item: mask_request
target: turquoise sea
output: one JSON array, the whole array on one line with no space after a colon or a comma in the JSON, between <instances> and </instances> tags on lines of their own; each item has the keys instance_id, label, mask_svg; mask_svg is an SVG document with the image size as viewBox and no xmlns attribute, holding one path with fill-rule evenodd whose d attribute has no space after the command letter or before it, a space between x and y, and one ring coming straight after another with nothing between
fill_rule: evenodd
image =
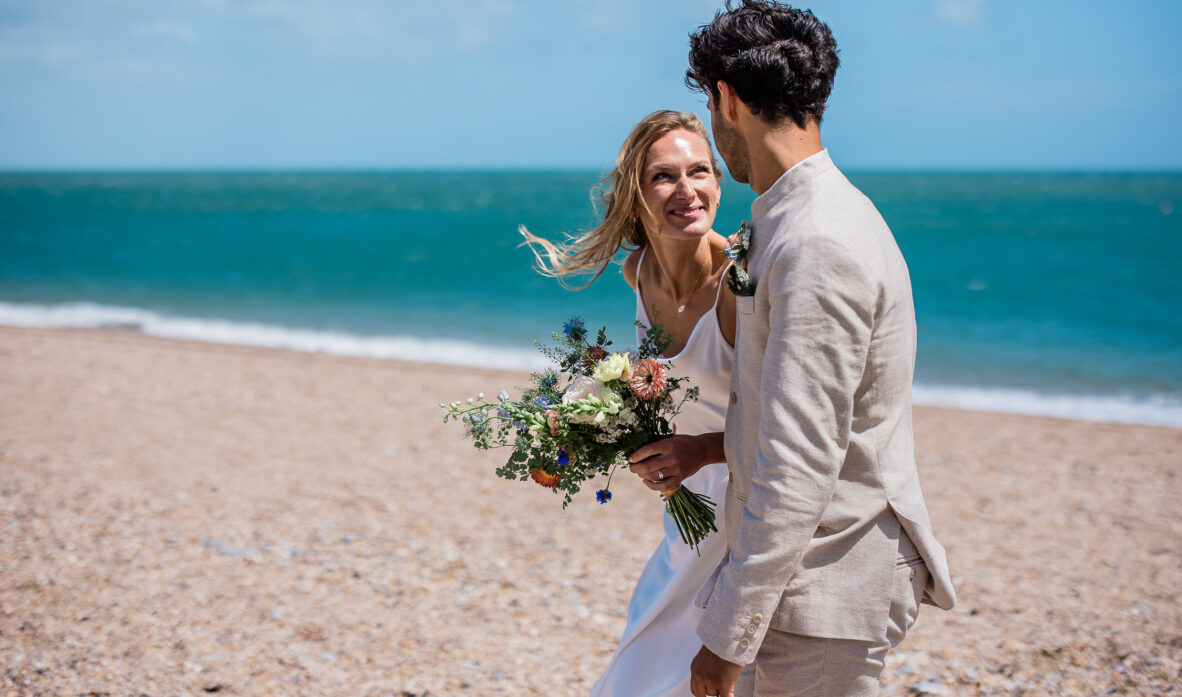
<instances>
[{"instance_id":1,"label":"turquoise sea","mask_svg":"<svg viewBox=\"0 0 1182 697\"><path fill-rule=\"evenodd\" d=\"M613 269L588 290L571 293L532 272L529 251L518 247L518 224L549 237L587 228L595 222L588 193L598 172L102 173L0 173L0 324L35 326L112 326L156 335L425 361L528 368L542 364L529 339L546 337L572 314L607 327L620 345L631 344L632 295ZM915 398L923 403L1182 426L1182 174L1003 174L854 172L849 177L876 202L897 238L911 269L920 331ZM751 191L730 181L716 227L727 234L749 215Z\"/></svg>"}]
</instances>

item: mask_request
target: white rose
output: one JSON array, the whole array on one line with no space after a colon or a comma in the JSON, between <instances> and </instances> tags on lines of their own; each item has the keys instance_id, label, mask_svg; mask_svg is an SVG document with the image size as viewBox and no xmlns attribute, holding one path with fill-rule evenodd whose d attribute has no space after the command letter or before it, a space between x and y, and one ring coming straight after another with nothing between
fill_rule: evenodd
<instances>
[{"instance_id":1,"label":"white rose","mask_svg":"<svg viewBox=\"0 0 1182 697\"><path fill-rule=\"evenodd\" d=\"M595 380L585 376L580 376L573 379L564 392L561 400L563 404L570 404L577 401L592 398L597 398L602 386Z\"/></svg>"},{"instance_id":2,"label":"white rose","mask_svg":"<svg viewBox=\"0 0 1182 697\"><path fill-rule=\"evenodd\" d=\"M613 353L606 358L600 361L595 367L592 373L592 377L602 383L606 383L612 380L619 379L629 371L630 367L630 361L627 353Z\"/></svg>"}]
</instances>

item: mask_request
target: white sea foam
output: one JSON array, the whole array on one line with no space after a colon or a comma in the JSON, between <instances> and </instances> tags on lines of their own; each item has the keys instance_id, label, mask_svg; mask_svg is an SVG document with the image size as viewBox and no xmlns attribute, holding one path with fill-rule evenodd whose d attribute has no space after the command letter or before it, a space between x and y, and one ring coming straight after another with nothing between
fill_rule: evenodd
<instances>
[{"instance_id":1,"label":"white sea foam","mask_svg":"<svg viewBox=\"0 0 1182 697\"><path fill-rule=\"evenodd\" d=\"M71 303L51 306L0 302L0 324L28 327L124 329L159 337L283 349L306 352L517 370L537 370L550 364L536 349L498 348L466 341L399 336L367 336L338 332L291 328L265 324L168 316L144 309L84 303Z\"/></svg>"},{"instance_id":2,"label":"white sea foam","mask_svg":"<svg viewBox=\"0 0 1182 697\"><path fill-rule=\"evenodd\" d=\"M1182 427L1182 400L1164 395L1144 395L1126 394L1104 395L1049 394L1029 390L967 386L927 385L920 383L913 387L913 399L916 404L973 410L1002 412L1055 417L1082 420Z\"/></svg>"},{"instance_id":3,"label":"white sea foam","mask_svg":"<svg viewBox=\"0 0 1182 697\"><path fill-rule=\"evenodd\" d=\"M293 350L307 352L515 370L539 370L550 363L534 349L504 348L466 341L396 336L368 336L337 332L289 328L273 325L169 316L144 309L84 303L37 305L0 302L0 325L59 328L111 328L129 330L160 337ZM1182 427L1182 400L1166 395L1087 395L1049 394L1036 391L977 386L930 385L918 383L913 392L915 404L1088 420Z\"/></svg>"}]
</instances>

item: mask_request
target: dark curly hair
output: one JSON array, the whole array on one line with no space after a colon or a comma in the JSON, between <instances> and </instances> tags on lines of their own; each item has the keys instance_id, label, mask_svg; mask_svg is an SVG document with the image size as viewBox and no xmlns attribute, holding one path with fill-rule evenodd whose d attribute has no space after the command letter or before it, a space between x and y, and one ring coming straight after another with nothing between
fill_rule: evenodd
<instances>
[{"instance_id":1,"label":"dark curly hair","mask_svg":"<svg viewBox=\"0 0 1182 697\"><path fill-rule=\"evenodd\" d=\"M720 80L728 83L740 98L756 115L775 123L789 118L802 129L812 120L820 123L839 63L837 46L829 27L808 10L800 10L768 0L743 0L740 7L731 8L731 0L727 0L726 10L718 12L713 21L690 35L689 69L686 74L686 83L692 89L711 95L716 102L719 98L717 84Z\"/></svg>"}]
</instances>

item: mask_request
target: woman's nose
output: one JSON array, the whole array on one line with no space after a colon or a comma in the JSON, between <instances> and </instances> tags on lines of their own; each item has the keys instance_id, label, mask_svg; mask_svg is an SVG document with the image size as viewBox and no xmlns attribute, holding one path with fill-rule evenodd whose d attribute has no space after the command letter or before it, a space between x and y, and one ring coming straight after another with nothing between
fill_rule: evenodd
<instances>
[{"instance_id":1,"label":"woman's nose","mask_svg":"<svg viewBox=\"0 0 1182 697\"><path fill-rule=\"evenodd\" d=\"M675 193L680 196L690 196L693 192L693 188L688 177L682 176L677 181L675 189Z\"/></svg>"}]
</instances>

